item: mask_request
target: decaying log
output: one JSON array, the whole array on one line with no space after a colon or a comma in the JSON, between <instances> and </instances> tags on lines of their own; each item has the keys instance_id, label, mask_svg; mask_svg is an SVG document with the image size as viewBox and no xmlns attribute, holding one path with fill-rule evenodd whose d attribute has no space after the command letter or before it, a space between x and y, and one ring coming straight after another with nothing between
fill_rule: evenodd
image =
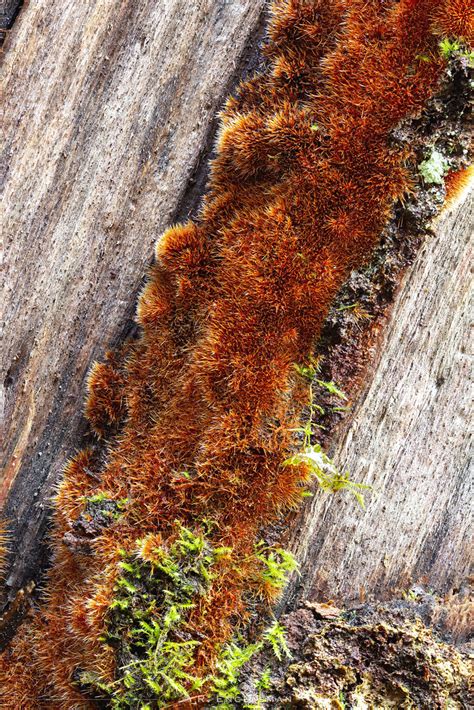
<instances>
[{"instance_id":1,"label":"decaying log","mask_svg":"<svg viewBox=\"0 0 474 710\"><path fill-rule=\"evenodd\" d=\"M158 234L171 222L184 218L197 206L205 180L204 162L212 143L216 111L234 82L254 66L265 1L123 2L62 3L54 2L26 6L9 38L5 62L7 139L5 152L8 256L3 304L6 327L3 358L6 412L4 473L2 495L13 544L4 602L8 601L42 569L44 550L40 543L46 529L48 501L68 457L85 443L85 426L81 414L85 380L90 364L132 331L135 302ZM293 525L289 543L301 562L301 573L284 598L287 611L301 600L331 596L347 603L364 593L385 597L395 588L422 581L443 592L462 583L468 570L467 518L470 490L467 455L467 344L468 260L473 209L471 201L445 215L406 274L387 323L378 340L364 388L333 442L331 456L357 480L374 485L364 513L348 495L316 496Z\"/></svg>"},{"instance_id":2,"label":"decaying log","mask_svg":"<svg viewBox=\"0 0 474 710\"><path fill-rule=\"evenodd\" d=\"M287 651L284 658L276 659L270 648L264 648L245 668L240 679L241 693L245 704L280 709L295 708L313 710L355 708L386 710L390 708L417 708L421 710L442 710L448 707L460 710L470 706L470 668L468 652L442 640L432 627L437 622L439 611L447 609L432 595L420 592L408 598L397 599L385 604L364 604L351 608L339 608L334 605L306 602L281 618L286 635ZM263 692L258 688L264 673L269 680Z\"/></svg>"}]
</instances>

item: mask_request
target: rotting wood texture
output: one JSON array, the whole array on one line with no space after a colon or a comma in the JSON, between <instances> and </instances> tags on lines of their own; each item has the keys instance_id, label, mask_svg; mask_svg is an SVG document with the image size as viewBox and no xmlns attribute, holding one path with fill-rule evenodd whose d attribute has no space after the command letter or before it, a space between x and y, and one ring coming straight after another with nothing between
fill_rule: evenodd
<instances>
[{"instance_id":1,"label":"rotting wood texture","mask_svg":"<svg viewBox=\"0 0 474 710\"><path fill-rule=\"evenodd\" d=\"M90 3L54 2L31 3L22 10L6 43L4 117L6 137L3 159L7 266L2 304L5 326L2 365L5 398L4 443L0 497L14 543L16 563L6 582L10 598L41 567L39 542L45 530L48 501L68 457L84 443L82 411L85 379L91 363L130 332L136 300L158 234L174 220L187 218L190 207L197 205L206 172L196 167L210 146L216 112L232 86L250 67L261 32L264 0L142 2L98 0Z\"/></svg>"}]
</instances>

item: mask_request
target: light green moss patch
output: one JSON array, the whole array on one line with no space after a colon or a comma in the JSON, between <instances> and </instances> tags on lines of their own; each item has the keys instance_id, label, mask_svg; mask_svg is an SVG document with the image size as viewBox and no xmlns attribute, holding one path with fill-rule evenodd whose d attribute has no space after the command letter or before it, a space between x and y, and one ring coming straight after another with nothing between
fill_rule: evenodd
<instances>
[{"instance_id":1,"label":"light green moss patch","mask_svg":"<svg viewBox=\"0 0 474 710\"><path fill-rule=\"evenodd\" d=\"M431 155L425 160L420 163L418 167L419 172L426 184L434 184L441 185L444 181L444 176L448 171L449 167L449 163L441 153L434 148Z\"/></svg>"}]
</instances>

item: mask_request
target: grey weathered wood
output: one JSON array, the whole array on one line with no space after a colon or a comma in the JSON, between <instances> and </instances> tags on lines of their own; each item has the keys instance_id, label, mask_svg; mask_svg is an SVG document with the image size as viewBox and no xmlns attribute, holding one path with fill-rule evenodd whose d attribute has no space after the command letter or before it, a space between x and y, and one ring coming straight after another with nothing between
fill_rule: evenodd
<instances>
[{"instance_id":1,"label":"grey weathered wood","mask_svg":"<svg viewBox=\"0 0 474 710\"><path fill-rule=\"evenodd\" d=\"M38 541L45 527L45 507L68 457L81 446L84 423L81 417L86 375L91 362L116 343L131 326L136 296L152 255L154 241L165 227L186 213L193 200L192 179L205 180L205 170L192 175L211 139L215 114L234 81L244 73L258 38L265 0L160 0L93 0L81 4L72 0L44 0L24 6L7 41L5 59L4 125L6 136L3 158L6 258L2 307L4 328L2 354L5 414L3 432L4 450L0 499L7 500L4 512L14 540L16 563L6 582L12 593L28 579L38 562Z\"/></svg>"},{"instance_id":2,"label":"grey weathered wood","mask_svg":"<svg viewBox=\"0 0 474 710\"><path fill-rule=\"evenodd\" d=\"M373 357L371 372L367 373L365 389L353 404L352 413L336 435L331 452L340 468L349 470L353 479L373 486L373 492L367 496L367 509L363 512L348 494L329 496L317 493L295 524L290 544L301 562L301 576L287 596L293 600L297 586L299 598L316 599L332 598L348 604L366 593L382 599L414 583L423 583L442 594L465 583L472 567L472 521L474 485L472 462L472 343L471 334L473 282L472 275L474 208L474 191L457 209L447 211L435 226L435 235L427 240L404 279Z\"/></svg>"}]
</instances>

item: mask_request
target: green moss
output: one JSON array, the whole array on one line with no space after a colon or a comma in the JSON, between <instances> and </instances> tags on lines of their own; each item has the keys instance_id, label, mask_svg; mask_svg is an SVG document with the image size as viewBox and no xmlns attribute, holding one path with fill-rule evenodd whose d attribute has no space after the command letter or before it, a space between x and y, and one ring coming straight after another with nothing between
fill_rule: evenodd
<instances>
[{"instance_id":1,"label":"green moss","mask_svg":"<svg viewBox=\"0 0 474 710\"><path fill-rule=\"evenodd\" d=\"M297 466L305 463L311 475L324 491L335 492L346 489L354 496L361 507L365 507L363 491L370 490L371 486L351 481L348 473L341 473L333 462L323 450L319 443L312 443L314 427L322 427L314 422L317 413L324 414L325 410L314 402L313 393L313 382L330 394L343 400L348 399L345 393L332 381L321 380L316 378L320 362L317 358L311 358L308 365L294 364L295 369L300 376L310 381L309 390L309 416L304 426L295 430L303 436L302 450L292 455L282 463L286 466ZM312 495L308 490L302 489L300 494L304 497ZM345 411L347 407L335 407L337 411ZM352 308L357 304L352 304L343 308Z\"/></svg>"},{"instance_id":2,"label":"green moss","mask_svg":"<svg viewBox=\"0 0 474 710\"><path fill-rule=\"evenodd\" d=\"M426 184L443 184L444 180L444 176L448 171L449 167L449 163L441 153L435 149L433 149L430 156L419 164L418 169L423 179Z\"/></svg>"},{"instance_id":3,"label":"green moss","mask_svg":"<svg viewBox=\"0 0 474 710\"><path fill-rule=\"evenodd\" d=\"M444 38L440 41L439 46L440 52L443 57L448 60L457 52L461 49L461 45L459 41L455 39Z\"/></svg>"},{"instance_id":4,"label":"green moss","mask_svg":"<svg viewBox=\"0 0 474 710\"><path fill-rule=\"evenodd\" d=\"M283 656L291 657L286 641L286 629L276 619L273 624L265 630L259 641L255 643L243 645L233 642L226 644L223 648L216 665L217 671L215 675L211 680L211 691L212 695L209 707L221 710L232 710L237 707L242 707L248 710L260 710L265 707L264 692L271 688L271 672L268 668L263 671L255 683L254 688L257 698L257 703L243 704L239 682L241 671L257 654L268 651L280 662Z\"/></svg>"},{"instance_id":5,"label":"green moss","mask_svg":"<svg viewBox=\"0 0 474 710\"><path fill-rule=\"evenodd\" d=\"M98 493L83 499L85 504L84 509L84 514L87 515L96 520L100 518L116 520L121 516L126 507L129 502L127 498L115 500L108 494L100 490Z\"/></svg>"},{"instance_id":6,"label":"green moss","mask_svg":"<svg viewBox=\"0 0 474 710\"><path fill-rule=\"evenodd\" d=\"M294 368L299 375L304 378L311 382L316 376L320 368L320 363L317 358L311 357L310 356L308 364L300 363L293 363Z\"/></svg>"},{"instance_id":7,"label":"green moss","mask_svg":"<svg viewBox=\"0 0 474 710\"><path fill-rule=\"evenodd\" d=\"M243 666L249 662L255 654L259 652L263 646L262 642L240 646L236 642L231 642L225 645L217 661L216 668L216 673L212 680L210 688L212 695L211 707L218 707L224 710L234 707L233 702L239 698L240 692L238 685L239 676Z\"/></svg>"},{"instance_id":8,"label":"green moss","mask_svg":"<svg viewBox=\"0 0 474 710\"><path fill-rule=\"evenodd\" d=\"M177 537L169 549L163 546L153 547L147 538L138 542L136 553L125 554L119 564L121 573L115 585L115 597L110 607L107 619L107 632L102 641L117 650L118 668L115 681L109 684L100 683L88 673L79 674L80 686L90 685L99 697L107 697L111 708L118 710L141 707L150 701L157 709L170 702L187 698L206 682L193 671L197 649L201 645L185 628L190 611L199 597L207 592L213 577L212 568L221 555L229 553L227 548L213 548L203 534L194 532L177 523ZM144 559L143 553L144 545L148 550Z\"/></svg>"},{"instance_id":9,"label":"green moss","mask_svg":"<svg viewBox=\"0 0 474 710\"><path fill-rule=\"evenodd\" d=\"M286 632L285 627L276 620L267 630L264 635L264 638L270 645L276 658L281 661L285 655L288 658L292 658L286 640Z\"/></svg>"},{"instance_id":10,"label":"green moss","mask_svg":"<svg viewBox=\"0 0 474 710\"><path fill-rule=\"evenodd\" d=\"M317 384L321 387L325 389L330 393L343 400L347 400L347 396L334 382L330 381L326 381L318 379Z\"/></svg>"},{"instance_id":11,"label":"green moss","mask_svg":"<svg viewBox=\"0 0 474 710\"><path fill-rule=\"evenodd\" d=\"M439 50L444 59L448 61L458 58L466 62L470 69L474 68L474 52L470 46L465 43L460 39L454 38L448 38L446 37L441 40L439 44Z\"/></svg>"},{"instance_id":12,"label":"green moss","mask_svg":"<svg viewBox=\"0 0 474 710\"><path fill-rule=\"evenodd\" d=\"M365 507L363 491L371 488L369 485L357 483L351 480L348 473L344 473L340 472L332 460L325 454L320 445L316 443L315 445L307 444L302 451L295 454L284 461L284 465L297 465L304 464L308 467L311 474L317 481L320 487L325 491L334 493L340 490L347 490L354 496L361 507Z\"/></svg>"},{"instance_id":13,"label":"green moss","mask_svg":"<svg viewBox=\"0 0 474 710\"><path fill-rule=\"evenodd\" d=\"M262 540L255 547L255 555L260 564L260 574L263 582L276 592L280 592L286 585L290 574L297 569L297 562L291 553L279 547L273 548L268 547Z\"/></svg>"},{"instance_id":14,"label":"green moss","mask_svg":"<svg viewBox=\"0 0 474 710\"><path fill-rule=\"evenodd\" d=\"M77 669L75 675L78 686L96 700L100 699L114 710L122 710L151 707L160 708L170 703L189 698L201 691L210 693L220 709L235 707L231 703L239 696L238 679L242 667L260 650L268 646L278 659L289 655L283 626L275 621L255 643L247 644L235 640L223 646L217 658L215 673L211 675L199 675L196 671L196 658L201 643L189 629L189 614L200 598L208 593L217 574L213 567L220 558L231 553L229 548L212 546L208 536L212 524L208 522L205 531L193 532L176 521L176 537L170 546L156 544L157 537L151 535L137 542L135 551L120 550L119 574L114 587L115 594L106 618L106 633L100 638L101 642L115 648L117 663L116 678L111 682L105 682L98 673ZM254 551L259 582L277 593L286 585L289 574L297 568L296 561L290 553L280 548L271 548L260 541ZM104 505L103 497L92 503Z\"/></svg>"}]
</instances>

